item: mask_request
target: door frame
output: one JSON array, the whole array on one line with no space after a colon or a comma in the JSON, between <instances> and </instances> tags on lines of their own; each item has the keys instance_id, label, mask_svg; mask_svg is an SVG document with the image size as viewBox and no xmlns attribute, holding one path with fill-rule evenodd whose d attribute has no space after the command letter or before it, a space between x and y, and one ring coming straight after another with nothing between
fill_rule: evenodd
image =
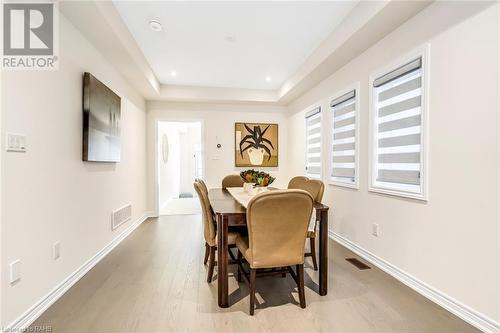
<instances>
[{"instance_id":1,"label":"door frame","mask_svg":"<svg viewBox=\"0 0 500 333\"><path fill-rule=\"evenodd\" d=\"M160 216L159 197L160 190L159 177L160 148L159 137L159 122L184 123L199 123L200 125L201 144L202 164L202 176L205 177L206 165L205 142L205 124L203 119L195 118L159 118L154 120L155 122L154 127L155 125L154 150L155 148L154 159L154 167L155 197L154 208L155 216L158 217Z\"/></svg>"}]
</instances>

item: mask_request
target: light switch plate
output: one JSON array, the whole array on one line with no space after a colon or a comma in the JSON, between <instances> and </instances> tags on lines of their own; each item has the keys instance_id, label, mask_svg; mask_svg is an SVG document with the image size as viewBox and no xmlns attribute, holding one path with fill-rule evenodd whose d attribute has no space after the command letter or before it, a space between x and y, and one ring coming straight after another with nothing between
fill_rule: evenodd
<instances>
[{"instance_id":1,"label":"light switch plate","mask_svg":"<svg viewBox=\"0 0 500 333\"><path fill-rule=\"evenodd\" d=\"M21 279L21 270L20 272L21 266L21 262L20 260L16 260L12 262L11 262L9 266L10 270L9 280L10 284L13 284L17 282Z\"/></svg>"},{"instance_id":2,"label":"light switch plate","mask_svg":"<svg viewBox=\"0 0 500 333\"><path fill-rule=\"evenodd\" d=\"M7 145L6 150L9 152L26 152L26 137L25 135L21 135L9 133L7 133L7 137L6 142Z\"/></svg>"},{"instance_id":3,"label":"light switch plate","mask_svg":"<svg viewBox=\"0 0 500 333\"><path fill-rule=\"evenodd\" d=\"M60 256L60 242L56 242L53 244L52 251L52 258L53 260L57 260Z\"/></svg>"}]
</instances>

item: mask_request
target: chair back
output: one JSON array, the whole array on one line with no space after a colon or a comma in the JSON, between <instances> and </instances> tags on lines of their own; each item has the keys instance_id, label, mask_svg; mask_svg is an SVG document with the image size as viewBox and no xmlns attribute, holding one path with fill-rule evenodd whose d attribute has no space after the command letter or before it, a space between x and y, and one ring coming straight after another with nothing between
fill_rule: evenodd
<instances>
[{"instance_id":1,"label":"chair back","mask_svg":"<svg viewBox=\"0 0 500 333\"><path fill-rule=\"evenodd\" d=\"M307 230L313 207L313 200L310 194L302 190L275 190L258 195L251 199L247 208L247 220L250 257L250 267L255 268L266 268L304 264L304 249Z\"/></svg>"},{"instance_id":2,"label":"chair back","mask_svg":"<svg viewBox=\"0 0 500 333\"><path fill-rule=\"evenodd\" d=\"M222 181L222 188L227 189L225 188L232 187L243 187L244 182L242 178L238 175L228 175L224 177Z\"/></svg>"},{"instance_id":3,"label":"chair back","mask_svg":"<svg viewBox=\"0 0 500 333\"><path fill-rule=\"evenodd\" d=\"M208 193L208 187L207 187L205 182L200 178L198 178L194 180L196 181L194 182L198 182L201 186L205 193Z\"/></svg>"},{"instance_id":4,"label":"chair back","mask_svg":"<svg viewBox=\"0 0 500 333\"><path fill-rule=\"evenodd\" d=\"M324 191L324 184L322 181L308 178L303 176L298 176L291 179L288 185L288 189L300 189L308 192L313 198L315 202L321 203L323 197Z\"/></svg>"},{"instance_id":5,"label":"chair back","mask_svg":"<svg viewBox=\"0 0 500 333\"><path fill-rule=\"evenodd\" d=\"M212 211L209 204L208 193L204 191L202 186L199 181L195 181L193 185L198 195L200 201L202 212L202 218L204 230L204 236L205 242L211 246L215 246L216 244L215 235L216 237L215 227L212 216Z\"/></svg>"}]
</instances>

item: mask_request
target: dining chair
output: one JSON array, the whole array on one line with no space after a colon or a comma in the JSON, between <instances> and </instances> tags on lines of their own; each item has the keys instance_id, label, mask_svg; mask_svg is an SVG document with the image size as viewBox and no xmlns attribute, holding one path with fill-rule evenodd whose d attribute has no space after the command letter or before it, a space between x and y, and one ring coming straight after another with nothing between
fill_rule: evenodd
<instances>
[{"instance_id":1,"label":"dining chair","mask_svg":"<svg viewBox=\"0 0 500 333\"><path fill-rule=\"evenodd\" d=\"M308 178L303 176L298 176L291 179L288 185L288 189L301 189L307 191L313 198L315 202L321 203L323 197L324 191L324 184L322 181ZM308 229L307 237L309 238L310 246L310 252L305 254L306 257L310 256L312 259L314 270L317 271L318 269L316 253L316 238L317 220L316 216L312 216L310 222Z\"/></svg>"},{"instance_id":2,"label":"dining chair","mask_svg":"<svg viewBox=\"0 0 500 333\"><path fill-rule=\"evenodd\" d=\"M204 191L203 186L198 180L193 184L199 198L202 210L202 217L204 230L205 248L204 264L209 264L208 270L207 281L208 283L212 282L214 268L215 266L215 259L217 247L217 239L214 220L208 197L208 193ZM228 243L230 248L234 248L236 239L238 233L234 232L228 232ZM230 249L229 251L230 256L234 258Z\"/></svg>"},{"instance_id":3,"label":"dining chair","mask_svg":"<svg viewBox=\"0 0 500 333\"><path fill-rule=\"evenodd\" d=\"M238 249L238 273L237 277L240 282L242 274L250 285L250 315L254 314L257 270L260 276L265 275L280 275L289 273L297 284L299 294L300 306L305 309L306 305L304 290L304 272L303 268L305 240L314 200L308 192L301 190L276 190L258 195L251 199L247 207L247 220L248 236L238 235L236 239L236 245ZM243 256L250 266L249 274L245 272L242 263ZM291 268L296 265L296 272Z\"/></svg>"},{"instance_id":4,"label":"dining chair","mask_svg":"<svg viewBox=\"0 0 500 333\"><path fill-rule=\"evenodd\" d=\"M204 179L198 178L194 180L196 181L195 182L201 183L200 184L205 193L208 193L208 188L206 184L203 180Z\"/></svg>"},{"instance_id":5,"label":"dining chair","mask_svg":"<svg viewBox=\"0 0 500 333\"><path fill-rule=\"evenodd\" d=\"M225 189L229 187L243 187L244 182L240 175L228 175L224 177L222 181L222 188Z\"/></svg>"}]
</instances>

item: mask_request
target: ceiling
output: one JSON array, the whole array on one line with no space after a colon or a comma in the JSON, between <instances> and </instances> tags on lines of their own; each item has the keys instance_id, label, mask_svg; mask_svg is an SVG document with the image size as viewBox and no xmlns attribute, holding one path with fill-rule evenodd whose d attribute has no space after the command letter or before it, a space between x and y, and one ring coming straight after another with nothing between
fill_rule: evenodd
<instances>
[{"instance_id":1,"label":"ceiling","mask_svg":"<svg viewBox=\"0 0 500 333\"><path fill-rule=\"evenodd\" d=\"M158 102L233 103L288 105L390 33L430 4L432 0L401 1L396 0L336 2L148 2L116 2L96 0L83 1L60 1L59 8L61 15L85 36L130 84L138 93L136 103L141 106L145 101ZM151 30L148 23L152 19L161 20L164 30L158 34ZM232 36L235 41L228 41L227 36ZM175 77L170 76L171 71L178 73ZM266 76L272 78L269 82L265 80Z\"/></svg>"},{"instance_id":2,"label":"ceiling","mask_svg":"<svg viewBox=\"0 0 500 333\"><path fill-rule=\"evenodd\" d=\"M175 85L273 90L280 88L298 69L308 57L332 32L355 6L357 1L300 2L195 2L114 1L115 6L161 84ZM157 20L162 24L163 30L159 32L153 31L149 25L149 20Z\"/></svg>"}]
</instances>

